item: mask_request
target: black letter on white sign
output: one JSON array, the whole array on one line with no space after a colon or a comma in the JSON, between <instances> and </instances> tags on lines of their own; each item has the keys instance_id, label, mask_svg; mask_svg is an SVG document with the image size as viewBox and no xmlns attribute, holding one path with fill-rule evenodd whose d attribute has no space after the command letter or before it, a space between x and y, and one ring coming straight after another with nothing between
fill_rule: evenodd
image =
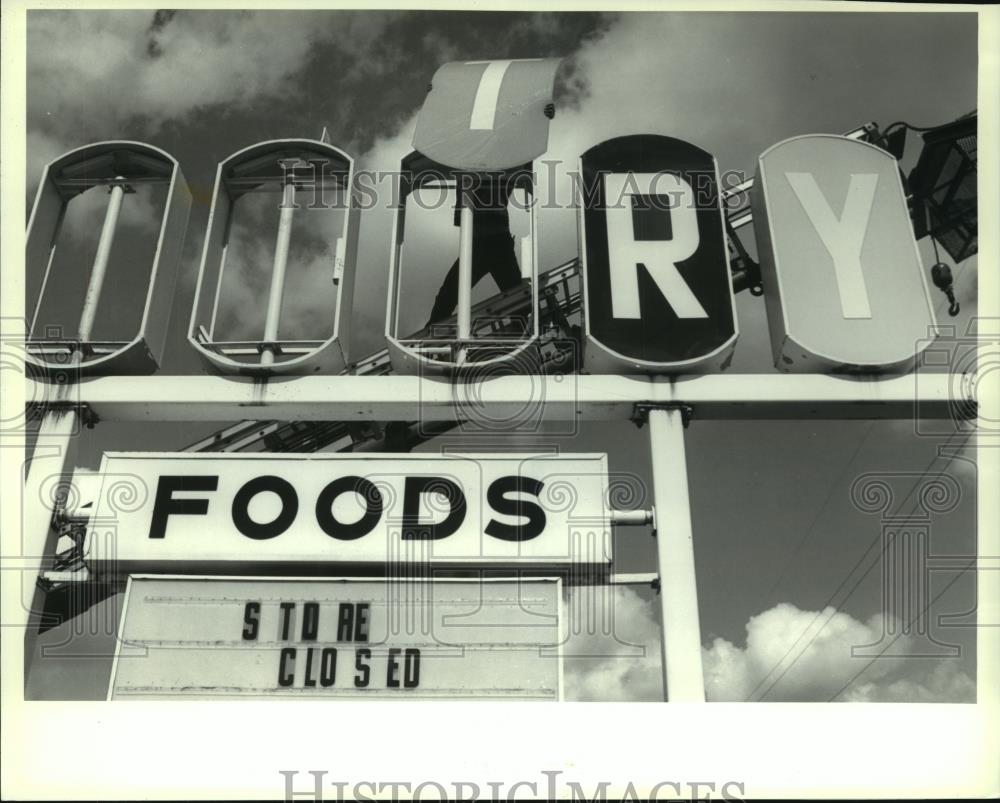
<instances>
[{"instance_id":1,"label":"black letter on white sign","mask_svg":"<svg viewBox=\"0 0 1000 803\"><path fill-rule=\"evenodd\" d=\"M177 515L206 515L208 510L208 499L174 499L173 494L177 491L216 491L218 486L218 476L195 476L167 475L159 477L150 527L149 538L164 538L168 516L172 514Z\"/></svg>"},{"instance_id":2,"label":"black letter on white sign","mask_svg":"<svg viewBox=\"0 0 1000 803\"><path fill-rule=\"evenodd\" d=\"M517 493L539 496L544 486L543 482L528 477L518 476L506 476L498 479L490 485L487 495L489 505L499 514L528 518L527 524L508 525L492 519L485 529L485 533L501 540L517 542L533 539L543 532L546 522L545 512L537 503L520 499L510 499L506 495Z\"/></svg>"},{"instance_id":3,"label":"black letter on white sign","mask_svg":"<svg viewBox=\"0 0 1000 803\"><path fill-rule=\"evenodd\" d=\"M402 540L437 540L451 535L461 526L466 514L466 500L460 487L453 481L440 477L406 477L404 492ZM420 519L420 500L423 493L436 493L445 497L449 503L450 511L444 521L432 524L421 524Z\"/></svg>"},{"instance_id":4,"label":"black letter on white sign","mask_svg":"<svg viewBox=\"0 0 1000 803\"><path fill-rule=\"evenodd\" d=\"M382 515L384 502L381 492L370 480L355 476L347 476L331 482L319 494L316 505L316 518L322 530L330 536L342 540L353 540L368 534L376 526ZM353 523L345 524L337 520L332 514L332 505L341 494L347 492L356 493L364 499L366 507L365 512L359 520Z\"/></svg>"},{"instance_id":5,"label":"black letter on white sign","mask_svg":"<svg viewBox=\"0 0 1000 803\"><path fill-rule=\"evenodd\" d=\"M256 640L259 632L259 618L261 606L259 602L254 601L245 603L244 624L242 635L243 640Z\"/></svg>"},{"instance_id":6,"label":"black letter on white sign","mask_svg":"<svg viewBox=\"0 0 1000 803\"><path fill-rule=\"evenodd\" d=\"M232 520L239 531L245 536L258 540L270 539L283 533L293 523L298 511L298 497L292 485L284 479L274 476L261 476L249 481L237 492L232 504ZM264 523L255 522L249 515L248 507L252 499L261 492L273 492L281 499L281 511L273 521Z\"/></svg>"}]
</instances>

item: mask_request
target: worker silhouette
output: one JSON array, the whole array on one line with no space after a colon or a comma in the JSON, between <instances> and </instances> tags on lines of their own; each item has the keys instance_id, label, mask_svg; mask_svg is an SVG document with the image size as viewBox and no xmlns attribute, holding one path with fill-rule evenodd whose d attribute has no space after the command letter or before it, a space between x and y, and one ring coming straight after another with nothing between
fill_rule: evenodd
<instances>
[{"instance_id":1,"label":"worker silhouette","mask_svg":"<svg viewBox=\"0 0 1000 803\"><path fill-rule=\"evenodd\" d=\"M459 191L453 224L459 227L462 203L467 203L472 205L472 285L474 286L488 273L492 276L501 292L516 288L522 280L514 248L514 241L510 231L508 204L513 182L499 181L495 183L483 182L471 190ZM426 329L454 314L458 298L459 262L457 258L447 273L436 297Z\"/></svg>"}]
</instances>

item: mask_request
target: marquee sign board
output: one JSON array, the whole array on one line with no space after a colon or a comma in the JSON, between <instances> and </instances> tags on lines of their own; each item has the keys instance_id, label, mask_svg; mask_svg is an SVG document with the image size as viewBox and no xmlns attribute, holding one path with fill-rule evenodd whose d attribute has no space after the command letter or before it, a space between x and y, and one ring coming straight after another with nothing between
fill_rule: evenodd
<instances>
[{"instance_id":1,"label":"marquee sign board","mask_svg":"<svg viewBox=\"0 0 1000 803\"><path fill-rule=\"evenodd\" d=\"M529 163L547 149L549 125L544 109L552 100L554 78L562 59L525 59L446 63L433 76L431 87L419 114L413 141L413 148L431 159L449 167L473 171L502 170Z\"/></svg>"},{"instance_id":2,"label":"marquee sign board","mask_svg":"<svg viewBox=\"0 0 1000 803\"><path fill-rule=\"evenodd\" d=\"M106 453L101 466L101 486L88 527L85 549L86 564L97 574L119 574L136 571L176 571L229 574L269 568L312 575L330 566L365 568L383 572L393 565L532 567L588 565L608 567L612 556L606 454L530 455L492 454L459 455L403 454L248 454Z\"/></svg>"},{"instance_id":3,"label":"marquee sign board","mask_svg":"<svg viewBox=\"0 0 1000 803\"><path fill-rule=\"evenodd\" d=\"M775 367L792 372L906 371L913 367L916 354L929 343L937 325L894 156L870 144L835 135L807 135L780 142L761 154L752 195L759 254Z\"/></svg>"},{"instance_id":4,"label":"marquee sign board","mask_svg":"<svg viewBox=\"0 0 1000 803\"><path fill-rule=\"evenodd\" d=\"M712 155L684 141L657 135L636 135L607 140L582 154L578 191L585 303L586 362L591 373L636 373L697 372L724 368L736 343L738 331L723 220L717 165Z\"/></svg>"},{"instance_id":5,"label":"marquee sign board","mask_svg":"<svg viewBox=\"0 0 1000 803\"><path fill-rule=\"evenodd\" d=\"M369 700L486 699L553 701L561 699L561 587L558 579L482 580L323 580L268 578L229 579L224 578L131 577L127 589L108 699L317 698Z\"/></svg>"}]
</instances>

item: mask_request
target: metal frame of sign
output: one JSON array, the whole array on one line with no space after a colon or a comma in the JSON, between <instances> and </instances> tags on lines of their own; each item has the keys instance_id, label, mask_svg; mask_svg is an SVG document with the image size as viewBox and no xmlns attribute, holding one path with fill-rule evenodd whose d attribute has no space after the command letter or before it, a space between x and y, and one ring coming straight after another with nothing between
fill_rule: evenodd
<instances>
[{"instance_id":1,"label":"metal frame of sign","mask_svg":"<svg viewBox=\"0 0 1000 803\"><path fill-rule=\"evenodd\" d=\"M624 374L635 373L658 374L702 373L721 370L728 363L739 336L739 326L729 264L729 253L726 247L725 214L722 203L723 191L718 179L718 163L716 157L703 151L707 156L711 156L716 182L716 191L722 249L726 262L726 272L729 283L730 306L733 322L733 334L710 353L700 357L668 363L654 362L628 356L611 348L596 338L591 331L589 271L586 240L585 199L578 196L577 213L583 296L582 310L585 339L585 361L590 373ZM584 153L578 161L579 193L584 193ZM605 142L588 149L588 153ZM684 142L687 147L696 148L689 143Z\"/></svg>"},{"instance_id":2,"label":"metal frame of sign","mask_svg":"<svg viewBox=\"0 0 1000 803\"><path fill-rule=\"evenodd\" d=\"M134 580L178 580L211 582L217 580L235 581L320 583L329 582L372 582L372 578L339 575L322 577L300 576L270 576L248 575L231 576L136 573L128 576L116 634L116 643L108 685L106 701L112 701L119 660L124 639L125 624ZM563 578L557 575L502 577L480 577L433 577L433 583L512 583L555 583L558 603L557 610L558 621L557 626L558 642L556 646L557 678L558 690L556 702L563 702L565 697L565 656L567 605L564 593ZM396 577L392 582L426 582L426 578L408 577Z\"/></svg>"},{"instance_id":3,"label":"metal frame of sign","mask_svg":"<svg viewBox=\"0 0 1000 803\"><path fill-rule=\"evenodd\" d=\"M320 372L338 373L348 365L348 342L352 307L360 208L354 158L327 142L307 139L279 139L256 143L229 156L218 164L210 212L191 312L187 340L207 365L217 371L255 376L266 375L291 375ZM239 342L220 342L215 340L215 323L222 288L234 201L265 183L264 178L254 176L254 168L271 167L281 158L298 158L327 157L335 166L328 176L304 175L301 179L284 183L286 196L293 186L312 187L314 192L323 193L324 181L341 182L345 201L343 223L337 239L335 259L330 268L331 281L338 285L330 334L314 340L282 341L277 331L292 222L291 204L286 212L283 205L272 275L268 315L261 339ZM268 175L267 183L277 182L278 178ZM290 203L295 204L294 188L291 190Z\"/></svg>"},{"instance_id":4,"label":"metal frame of sign","mask_svg":"<svg viewBox=\"0 0 1000 803\"><path fill-rule=\"evenodd\" d=\"M432 182L444 179L446 183L456 183L463 172L435 162L415 150L402 159L400 166L402 182L398 206L394 213L387 292L386 319L384 336L394 370L401 374L436 375L475 371L481 379L493 368L509 365L519 360L536 345L539 334L538 256L537 229L537 204L530 203L528 247L522 248L520 256L530 258L531 264L528 278L531 309L531 329L524 338L504 338L494 344L497 355L481 359L474 358L477 344L482 351L491 345L490 340L470 336L465 342L457 338L406 337L398 332L401 288L401 257L405 226L406 200L413 191ZM506 172L531 174L531 165L527 164ZM467 349L468 359L459 358Z\"/></svg>"},{"instance_id":5,"label":"metal frame of sign","mask_svg":"<svg viewBox=\"0 0 1000 803\"><path fill-rule=\"evenodd\" d=\"M542 399L551 420L628 420L648 424L657 546L665 685L669 701L704 702L705 696L684 435L688 419L860 419L941 420L948 432L977 415L976 374L956 372L895 377L866 376L861 380L822 375L630 376L582 375L567 383L563 377L505 376L477 384L477 410L501 417ZM67 476L75 435L84 421L235 421L251 416L262 420L363 421L409 420L415 412L426 421L460 421L470 410L452 384L414 376L303 376L289 382L263 382L257 377L152 376L140 378L109 376L65 383L45 376L24 381L30 408L43 414L33 443L26 441L32 453L23 488L22 552L15 567L25 578L14 624L25 627L25 657L32 656L43 598L46 562L54 552L53 517L62 507L51 485L53 477ZM996 591L998 579L986 573L979 578L978 595L980 602ZM26 679L27 663L15 667L13 683ZM622 361L609 354L610 368L622 371ZM86 569L67 581L88 579Z\"/></svg>"},{"instance_id":6,"label":"metal frame of sign","mask_svg":"<svg viewBox=\"0 0 1000 803\"><path fill-rule=\"evenodd\" d=\"M897 160L882 148L860 139L830 134L808 134L788 138L769 147L758 156L756 176L751 194L760 265L762 273L769 334L774 365L780 371L812 374L831 373L852 373L858 375L877 373L894 374L906 373L917 365L920 355L933 341L935 332L939 329L923 263L915 236L907 246L912 249L917 284L922 288L923 311L927 313L926 324L910 342L914 347L890 362L873 365L839 359L796 339L799 332L789 330L788 302L782 291L782 274L789 272L787 267L779 266L774 244L777 240L775 235L774 216L768 207L769 179L762 166L769 154L792 143L820 140L829 140L846 143L853 149L866 150L882 159L891 170L900 203L896 212L902 216L901 229L912 234L912 225L906 207L906 196Z\"/></svg>"},{"instance_id":7,"label":"metal frame of sign","mask_svg":"<svg viewBox=\"0 0 1000 803\"><path fill-rule=\"evenodd\" d=\"M125 375L148 374L157 371L164 347L192 198L178 161L164 150L140 141L108 140L89 144L65 153L46 165L42 174L27 227L25 260L26 276L41 275L24 351L25 362L43 373L71 371L88 375L116 373ZM95 341L90 338L125 193L131 191L130 184L168 184L163 212L160 221L139 328L131 341ZM39 337L33 332L46 290L66 209L75 196L105 185L111 194L81 316L79 331Z\"/></svg>"}]
</instances>

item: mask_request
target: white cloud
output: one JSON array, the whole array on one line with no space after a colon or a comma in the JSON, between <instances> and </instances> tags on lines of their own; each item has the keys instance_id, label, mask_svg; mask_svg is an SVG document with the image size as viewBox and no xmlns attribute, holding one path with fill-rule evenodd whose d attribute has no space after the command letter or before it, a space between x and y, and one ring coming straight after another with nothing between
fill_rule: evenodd
<instances>
[{"instance_id":1,"label":"white cloud","mask_svg":"<svg viewBox=\"0 0 1000 803\"><path fill-rule=\"evenodd\" d=\"M913 703L936 702L973 702L976 698L976 683L964 672L959 669L954 661L938 660L932 663L929 670L922 673L919 680L904 677L894 680L885 680L880 683L871 682L858 685L845 692L844 699L849 701L872 702L908 702Z\"/></svg>"},{"instance_id":2,"label":"white cloud","mask_svg":"<svg viewBox=\"0 0 1000 803\"><path fill-rule=\"evenodd\" d=\"M702 649L707 699L714 702L780 701L821 702L831 700L854 702L975 702L975 682L962 668L958 659L909 657L910 637L902 637L879 659L852 655L852 647L880 643L883 631L881 613L863 622L827 606L823 611L804 611L788 603L782 603L749 619L744 647L719 637ZM586 603L571 597L567 607L571 637L566 648L566 664L567 699L583 701L653 701L662 699L659 622L655 610L657 599L645 600L630 587L618 586L611 589L572 589L571 595L591 594ZM580 615L579 610L590 611L590 618Z\"/></svg>"},{"instance_id":3,"label":"white cloud","mask_svg":"<svg viewBox=\"0 0 1000 803\"><path fill-rule=\"evenodd\" d=\"M377 175L367 182L377 194L376 202L361 212L354 293L354 308L352 352L356 357L384 347L382 335L385 321L386 295L391 248L391 238L394 215L392 207L394 177L388 176L379 181ZM358 169L366 171L394 173L399 170L401 160L412 151L412 138L417 116L412 114L400 127L396 134L378 137L369 150L357 158Z\"/></svg>"},{"instance_id":4,"label":"white cloud","mask_svg":"<svg viewBox=\"0 0 1000 803\"><path fill-rule=\"evenodd\" d=\"M829 607L820 612L804 611L791 604L783 603L748 620L746 645L741 648L719 637L703 652L707 696L714 701L826 701L832 698L849 701L972 702L975 698L975 682L957 666L957 660L908 657L910 637L902 636L884 656L877 659L852 655L853 647L880 643L883 632L881 613L873 616L865 623Z\"/></svg>"},{"instance_id":5,"label":"white cloud","mask_svg":"<svg viewBox=\"0 0 1000 803\"><path fill-rule=\"evenodd\" d=\"M46 133L36 128L29 130L27 146L26 178L29 186L29 190L33 190L41 176L42 171L46 165L71 149L73 147L58 136Z\"/></svg>"},{"instance_id":6,"label":"white cloud","mask_svg":"<svg viewBox=\"0 0 1000 803\"><path fill-rule=\"evenodd\" d=\"M133 11L34 11L28 16L27 69L29 81L27 178L32 193L43 166L54 158L85 143L121 138L128 123L140 121L144 132L155 135L164 124L183 125L201 111L223 104L227 110L266 108L267 100L301 94L307 89L294 81L313 57L316 44L335 43L338 50L351 56L352 75L362 75L385 66L364 56L384 30L389 16L381 13L277 12L163 12Z\"/></svg>"},{"instance_id":7,"label":"white cloud","mask_svg":"<svg viewBox=\"0 0 1000 803\"><path fill-rule=\"evenodd\" d=\"M67 208L62 230L66 235L76 239L78 245L96 246L96 233L101 232L108 206L108 190L103 187L94 187L73 198ZM149 185L139 185L134 191L126 193L122 201L119 220L119 226L134 226L148 235L156 236L163 211L164 193Z\"/></svg>"},{"instance_id":8,"label":"white cloud","mask_svg":"<svg viewBox=\"0 0 1000 803\"><path fill-rule=\"evenodd\" d=\"M124 125L132 119L142 119L152 132L168 121L183 122L186 116L212 103L251 104L256 97L282 91L291 75L302 67L320 28L309 15L292 15L276 26L255 14L180 14L153 29L154 14L143 11L118 12L91 11L54 12L37 10L29 15L27 53L29 88L26 179L31 203L44 165L67 152L89 142L121 138ZM74 199L66 219L69 234L85 234L100 226L105 204L100 190L91 190ZM122 216L147 229L158 223L159 213L142 193L127 198ZM269 57L259 58L266 48Z\"/></svg>"},{"instance_id":9,"label":"white cloud","mask_svg":"<svg viewBox=\"0 0 1000 803\"><path fill-rule=\"evenodd\" d=\"M240 207L246 212L235 216L230 236L215 338L219 340L249 340L262 338L273 264L278 213L276 195L259 193L245 197L253 203ZM337 210L312 210L303 206L294 216L292 241L283 293L279 332L280 339L325 339L332 333L337 287L332 281L335 243L344 216Z\"/></svg>"},{"instance_id":10,"label":"white cloud","mask_svg":"<svg viewBox=\"0 0 1000 803\"><path fill-rule=\"evenodd\" d=\"M654 701L662 699L662 675L659 652L659 625L652 605L629 586L583 587L571 589L568 606L566 629L570 636L566 646L566 699L580 701Z\"/></svg>"}]
</instances>

